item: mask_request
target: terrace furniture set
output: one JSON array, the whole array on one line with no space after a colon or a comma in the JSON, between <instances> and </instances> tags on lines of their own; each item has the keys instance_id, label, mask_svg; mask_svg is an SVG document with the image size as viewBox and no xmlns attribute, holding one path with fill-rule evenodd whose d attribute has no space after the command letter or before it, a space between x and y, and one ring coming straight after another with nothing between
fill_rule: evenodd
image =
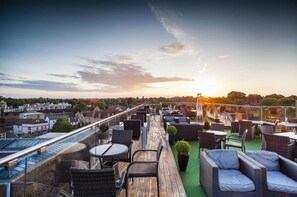
<instances>
[{"instance_id":1,"label":"terrace furniture set","mask_svg":"<svg viewBox=\"0 0 297 197\"><path fill-rule=\"evenodd\" d=\"M156 177L157 181L157 186L158 196L160 196L159 191L159 160L163 147L161 138L160 140L157 149L140 149L135 151L132 156L131 152L133 141L133 137L138 136L139 138L139 132L141 127L141 123L145 122L145 114L141 112L131 117L136 119L124 120L124 129L119 130L113 129L111 143L97 146L89 150L91 156L99 158L101 169L86 169L70 168L71 180L70 188L71 187L73 196L115 196L120 192L122 188L126 188L126 196L128 196L128 186L129 180L133 180L134 177ZM135 156L146 152L155 152L155 157L150 161L141 161L138 157L137 161ZM118 161L129 162L128 168L119 175L118 168ZM90 161L90 168L92 166Z\"/></svg>"},{"instance_id":2,"label":"terrace furniture set","mask_svg":"<svg viewBox=\"0 0 297 197\"><path fill-rule=\"evenodd\" d=\"M200 183L209 197L218 196L287 196L297 196L297 164L273 152L265 151L237 152L233 150L208 150L210 151L200 153Z\"/></svg>"},{"instance_id":3,"label":"terrace furniture set","mask_svg":"<svg viewBox=\"0 0 297 197\"><path fill-rule=\"evenodd\" d=\"M119 175L117 163L112 166L108 168L94 169L86 169L70 168L71 180L70 186L72 191L72 196L116 196L120 192L122 188L126 188L126 196L129 196L128 188L129 186L129 180L133 180L133 178L142 177L156 177L157 181L157 186L158 196L160 196L159 187L159 162L162 150L163 150L162 140L160 139L157 149L142 149L135 151L132 157L132 161L124 172L123 170L120 177ZM148 161L135 160L135 155L145 152L155 152L155 159Z\"/></svg>"}]
</instances>

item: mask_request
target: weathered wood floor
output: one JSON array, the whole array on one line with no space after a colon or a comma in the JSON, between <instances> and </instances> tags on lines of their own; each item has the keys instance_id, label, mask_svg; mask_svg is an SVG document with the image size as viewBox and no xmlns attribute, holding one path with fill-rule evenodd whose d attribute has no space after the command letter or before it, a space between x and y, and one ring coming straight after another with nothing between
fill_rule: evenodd
<instances>
[{"instance_id":1,"label":"weathered wood floor","mask_svg":"<svg viewBox=\"0 0 297 197\"><path fill-rule=\"evenodd\" d=\"M147 149L156 149L160 138L163 140L164 149L163 150L161 156L159 168L160 186L160 197L185 197L186 195L179 173L178 169L175 162L172 151L168 143L167 146L169 148L166 148L165 133L164 129L160 124L160 117L157 115L151 117L150 131L148 133L148 140ZM156 178L133 178L133 184L129 183L129 197L152 197L157 196ZM140 154L137 159L145 160L149 160L155 157L154 153L146 153L144 154ZM133 144L133 152L139 148L139 142L135 141ZM128 164L120 163L120 169L125 169ZM123 189L119 196L124 197L125 195L125 190Z\"/></svg>"}]
</instances>

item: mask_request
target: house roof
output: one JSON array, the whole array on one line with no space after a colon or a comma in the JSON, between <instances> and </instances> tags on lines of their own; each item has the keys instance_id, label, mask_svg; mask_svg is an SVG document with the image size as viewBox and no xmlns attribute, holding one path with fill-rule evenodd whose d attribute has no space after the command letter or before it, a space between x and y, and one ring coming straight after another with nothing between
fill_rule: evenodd
<instances>
[{"instance_id":1,"label":"house roof","mask_svg":"<svg viewBox=\"0 0 297 197\"><path fill-rule=\"evenodd\" d=\"M47 123L45 120L39 119L18 119L14 125L30 124L36 124Z\"/></svg>"},{"instance_id":2,"label":"house roof","mask_svg":"<svg viewBox=\"0 0 297 197\"><path fill-rule=\"evenodd\" d=\"M3 151L17 151L25 149L41 143L50 139L42 138L8 138L10 139L5 138L7 139L0 139L0 152Z\"/></svg>"},{"instance_id":3,"label":"house roof","mask_svg":"<svg viewBox=\"0 0 297 197\"><path fill-rule=\"evenodd\" d=\"M55 120L59 118L65 118L69 119L69 116L67 115L49 115L46 117L50 120Z\"/></svg>"}]
</instances>

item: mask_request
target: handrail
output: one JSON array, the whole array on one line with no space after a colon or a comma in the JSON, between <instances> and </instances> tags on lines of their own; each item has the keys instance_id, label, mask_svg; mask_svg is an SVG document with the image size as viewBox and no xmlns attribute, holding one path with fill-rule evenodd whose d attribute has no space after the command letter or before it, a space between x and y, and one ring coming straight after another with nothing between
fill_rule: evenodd
<instances>
[{"instance_id":1,"label":"handrail","mask_svg":"<svg viewBox=\"0 0 297 197\"><path fill-rule=\"evenodd\" d=\"M97 125L99 124L99 125L110 121L116 118L129 113L142 107L143 107L143 104L133 107L133 108L119 113L107 118L88 125L70 132L64 135L52 139L36 145L31 147L17 152L0 159L0 166L3 166L7 164L11 161L15 160L23 156L27 155L44 147L52 144L67 138L76 134L82 131Z\"/></svg>"}]
</instances>

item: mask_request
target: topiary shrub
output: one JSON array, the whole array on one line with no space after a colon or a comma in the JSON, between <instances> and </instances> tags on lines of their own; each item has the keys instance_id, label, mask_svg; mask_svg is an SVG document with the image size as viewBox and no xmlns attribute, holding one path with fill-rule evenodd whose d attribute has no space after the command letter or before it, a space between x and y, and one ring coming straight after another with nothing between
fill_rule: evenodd
<instances>
[{"instance_id":1,"label":"topiary shrub","mask_svg":"<svg viewBox=\"0 0 297 197\"><path fill-rule=\"evenodd\" d=\"M179 140L181 141L178 141L175 145L176 150L179 155L188 155L190 154L191 146L188 142L184 140Z\"/></svg>"},{"instance_id":2,"label":"topiary shrub","mask_svg":"<svg viewBox=\"0 0 297 197\"><path fill-rule=\"evenodd\" d=\"M99 127L100 131L104 133L105 132L109 129L109 126L106 124L101 124Z\"/></svg>"},{"instance_id":3,"label":"topiary shrub","mask_svg":"<svg viewBox=\"0 0 297 197\"><path fill-rule=\"evenodd\" d=\"M170 135L176 135L177 131L176 127L171 125L169 125L166 130L166 132Z\"/></svg>"}]
</instances>

